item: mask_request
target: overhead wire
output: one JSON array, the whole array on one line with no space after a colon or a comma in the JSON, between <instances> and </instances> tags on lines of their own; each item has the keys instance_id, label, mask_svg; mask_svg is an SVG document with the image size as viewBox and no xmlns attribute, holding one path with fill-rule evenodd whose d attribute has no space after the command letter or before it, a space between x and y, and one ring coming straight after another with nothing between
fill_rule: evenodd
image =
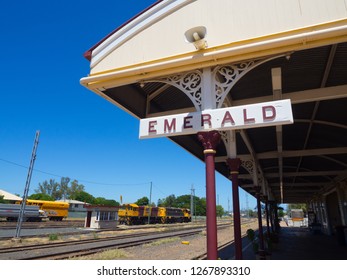
<instances>
[{"instance_id":1,"label":"overhead wire","mask_svg":"<svg viewBox=\"0 0 347 280\"><path fill-rule=\"evenodd\" d=\"M75 178L73 178L79 182L92 184L99 185L118 186L129 186L142 185L146 185L150 184L150 182L132 183L108 183L91 181L82 179ZM68 176L64 176L48 172L37 169L33 169L34 171L48 175L61 178L65 177L69 177ZM0 161L27 169L29 168L29 167L4 159L0 158Z\"/></svg>"},{"instance_id":2,"label":"overhead wire","mask_svg":"<svg viewBox=\"0 0 347 280\"><path fill-rule=\"evenodd\" d=\"M73 179L76 180L80 183L85 183L97 185L110 186L134 186L147 185L151 184L151 182L130 183L110 183L98 182L87 180L75 178ZM36 172L42 173L48 175L60 178L67 177L69 176L64 176L57 174L37 169L32 169ZM1 158L0 157L0 161L2 161L8 164L14 165L23 168L28 169L28 167L24 165L11 161ZM157 185L152 183L152 185L154 188L166 197L169 196L166 192L162 191Z\"/></svg>"}]
</instances>

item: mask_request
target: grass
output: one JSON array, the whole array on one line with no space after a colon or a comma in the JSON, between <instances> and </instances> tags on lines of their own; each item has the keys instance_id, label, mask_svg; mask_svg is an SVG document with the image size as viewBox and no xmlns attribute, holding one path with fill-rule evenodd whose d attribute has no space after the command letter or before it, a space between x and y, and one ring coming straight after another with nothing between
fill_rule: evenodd
<instances>
[{"instance_id":1,"label":"grass","mask_svg":"<svg viewBox=\"0 0 347 280\"><path fill-rule=\"evenodd\" d=\"M182 239L178 237L173 237L171 238L166 238L162 239L149 243L143 245L143 247L147 247L156 246L169 243L179 241Z\"/></svg>"},{"instance_id":2,"label":"grass","mask_svg":"<svg viewBox=\"0 0 347 280\"><path fill-rule=\"evenodd\" d=\"M109 250L94 254L87 256L75 257L69 259L71 260L107 260L122 259L127 258L127 254L122 250L120 249L116 249L114 250Z\"/></svg>"},{"instance_id":3,"label":"grass","mask_svg":"<svg viewBox=\"0 0 347 280\"><path fill-rule=\"evenodd\" d=\"M54 241L59 239L59 236L56 234L50 234L49 237L49 241Z\"/></svg>"}]
</instances>

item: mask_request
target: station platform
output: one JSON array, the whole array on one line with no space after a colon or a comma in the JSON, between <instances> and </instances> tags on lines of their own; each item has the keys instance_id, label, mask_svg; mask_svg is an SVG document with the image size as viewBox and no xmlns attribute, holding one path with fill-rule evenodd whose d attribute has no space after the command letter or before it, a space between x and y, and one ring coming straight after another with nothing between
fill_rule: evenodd
<instances>
[{"instance_id":1,"label":"station platform","mask_svg":"<svg viewBox=\"0 0 347 280\"><path fill-rule=\"evenodd\" d=\"M279 242L272 252L271 259L276 260L347 260L347 246L340 245L335 235L331 236L323 234L314 234L306 227L282 227L279 236Z\"/></svg>"},{"instance_id":2,"label":"station platform","mask_svg":"<svg viewBox=\"0 0 347 280\"><path fill-rule=\"evenodd\" d=\"M340 245L335 235L331 236L320 233L318 234L314 234L306 227L290 227L282 226L279 235L279 242L274 245L270 257L271 260L347 260L347 246ZM247 237L243 237L243 260L255 260L256 257L251 245L247 239ZM227 256L227 255L220 251L222 259L233 259ZM232 254L234 250L233 248L229 248L228 252L224 249L224 253Z\"/></svg>"}]
</instances>

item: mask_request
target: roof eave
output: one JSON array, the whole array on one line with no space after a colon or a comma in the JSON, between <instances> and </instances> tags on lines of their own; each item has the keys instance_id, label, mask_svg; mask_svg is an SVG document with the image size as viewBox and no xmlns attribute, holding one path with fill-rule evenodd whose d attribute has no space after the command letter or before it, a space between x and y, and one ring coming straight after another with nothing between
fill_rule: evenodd
<instances>
[{"instance_id":1,"label":"roof eave","mask_svg":"<svg viewBox=\"0 0 347 280\"><path fill-rule=\"evenodd\" d=\"M97 48L100 45L106 40L121 29L122 28L127 25L131 22L156 5L165 0L158 0L150 6L139 13L137 14L133 17L114 30L97 43L90 48L90 49L86 51L83 55L88 61L91 61L92 57L93 50Z\"/></svg>"}]
</instances>

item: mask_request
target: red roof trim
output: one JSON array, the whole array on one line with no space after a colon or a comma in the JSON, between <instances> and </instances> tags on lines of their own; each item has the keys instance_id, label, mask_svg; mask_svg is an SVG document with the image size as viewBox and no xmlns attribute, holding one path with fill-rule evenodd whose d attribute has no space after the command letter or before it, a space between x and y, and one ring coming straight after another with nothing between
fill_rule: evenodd
<instances>
[{"instance_id":1,"label":"red roof trim","mask_svg":"<svg viewBox=\"0 0 347 280\"><path fill-rule=\"evenodd\" d=\"M120 26L110 33L100 41L93 46L88 50L85 52L83 56L88 60L91 61L92 55L93 50L103 43L103 42L119 30L128 24L136 18L150 9L154 6L163 1L164 0L158 0L158 1L154 3L150 6L130 19Z\"/></svg>"},{"instance_id":2,"label":"red roof trim","mask_svg":"<svg viewBox=\"0 0 347 280\"><path fill-rule=\"evenodd\" d=\"M98 208L101 209L107 208L108 209L119 209L120 207L121 206L116 206L100 205L86 205L85 208L90 209Z\"/></svg>"}]
</instances>

